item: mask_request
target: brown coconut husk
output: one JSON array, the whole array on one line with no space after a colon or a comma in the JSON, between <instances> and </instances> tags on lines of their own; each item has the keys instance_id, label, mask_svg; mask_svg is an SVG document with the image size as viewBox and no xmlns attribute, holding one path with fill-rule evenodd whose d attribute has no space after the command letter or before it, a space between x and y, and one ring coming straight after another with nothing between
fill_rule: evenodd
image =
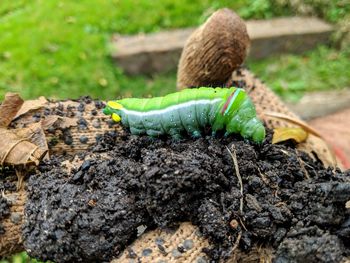
<instances>
[{"instance_id":1,"label":"brown coconut husk","mask_svg":"<svg viewBox=\"0 0 350 263\"><path fill-rule=\"evenodd\" d=\"M204 84L213 86L220 85L228 80L233 71L241 65L245 59L250 41L244 21L234 12L226 8L217 11L201 26L196 30L192 34L186 43L179 62L178 71L177 88L190 87L196 87Z\"/></svg>"}]
</instances>

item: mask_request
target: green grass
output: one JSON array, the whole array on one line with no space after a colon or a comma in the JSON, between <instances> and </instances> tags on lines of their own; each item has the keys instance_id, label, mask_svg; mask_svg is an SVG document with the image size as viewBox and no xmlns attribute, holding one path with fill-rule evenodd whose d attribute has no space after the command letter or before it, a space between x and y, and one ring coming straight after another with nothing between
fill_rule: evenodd
<instances>
[{"instance_id":1,"label":"green grass","mask_svg":"<svg viewBox=\"0 0 350 263\"><path fill-rule=\"evenodd\" d=\"M136 95L163 94L174 89L174 75L170 79L156 76L153 81L144 77L128 78L120 70L116 69L109 57L108 42L112 33L131 34L138 32L146 32L157 31L163 28L171 28L193 26L200 24L216 9L226 6L236 10L245 18L263 18L283 14L283 10L279 11L272 8L270 3L264 0L213 1L205 0L167 0L159 1L137 0L109 1L87 0L78 1L40 0L27 1L23 0L2 0L0 7L0 95L4 95L6 91L20 92L24 98L32 98L41 95L57 98L75 98L82 95L90 95L97 98L108 98L118 95L132 94Z\"/></svg>"},{"instance_id":2,"label":"green grass","mask_svg":"<svg viewBox=\"0 0 350 263\"><path fill-rule=\"evenodd\" d=\"M282 96L285 100L294 101L299 99L305 92L316 91L340 89L347 87L350 88L350 49L341 51L328 47L320 46L320 47L301 56L293 55L284 55L277 57L273 57L259 61L252 61L248 63L252 71L263 80L278 94Z\"/></svg>"},{"instance_id":3,"label":"green grass","mask_svg":"<svg viewBox=\"0 0 350 263\"><path fill-rule=\"evenodd\" d=\"M25 252L21 252L23 253L19 253L13 256L9 259L0 260L0 263L39 263L41 262L37 260L29 257Z\"/></svg>"}]
</instances>

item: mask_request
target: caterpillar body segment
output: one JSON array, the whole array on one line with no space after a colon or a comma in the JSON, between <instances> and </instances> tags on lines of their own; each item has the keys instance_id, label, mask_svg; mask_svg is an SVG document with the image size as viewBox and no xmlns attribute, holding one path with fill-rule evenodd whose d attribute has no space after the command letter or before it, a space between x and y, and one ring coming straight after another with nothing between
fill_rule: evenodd
<instances>
[{"instance_id":1,"label":"caterpillar body segment","mask_svg":"<svg viewBox=\"0 0 350 263\"><path fill-rule=\"evenodd\" d=\"M145 99L129 98L113 101L109 101L104 109L104 113L112 116L113 120L118 122L121 121L122 125L130 128L130 133L138 135L145 134L154 137L167 134L175 138L181 138L182 133L187 133L195 137L200 137L202 132L206 128L210 126L213 134L220 130L225 130L227 135L234 133L239 133L245 138L261 143L265 137L265 129L261 121L257 118L255 108L252 102L243 89L235 88L212 88L202 87L195 89L186 89L179 92L169 94L163 97L157 97Z\"/></svg>"}]
</instances>

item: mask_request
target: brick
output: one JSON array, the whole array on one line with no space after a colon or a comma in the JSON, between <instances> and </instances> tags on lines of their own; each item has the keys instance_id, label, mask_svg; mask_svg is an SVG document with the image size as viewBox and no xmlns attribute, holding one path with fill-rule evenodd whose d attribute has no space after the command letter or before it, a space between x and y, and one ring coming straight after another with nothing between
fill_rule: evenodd
<instances>
[{"instance_id":1,"label":"brick","mask_svg":"<svg viewBox=\"0 0 350 263\"><path fill-rule=\"evenodd\" d=\"M124 36L114 35L111 43L113 50L111 55L116 64L123 69L125 73L132 75L139 74L144 74L151 75L157 73L162 73L176 70L181 53L186 40L194 30L194 28L189 28L149 34L140 34L132 36ZM249 56L251 58L258 59L268 57L272 55L284 53L301 53L314 48L320 44L327 44L333 31L332 26L316 18L290 17L292 18L279 18L268 20L258 20L246 22L248 32L251 39L251 44Z\"/></svg>"}]
</instances>

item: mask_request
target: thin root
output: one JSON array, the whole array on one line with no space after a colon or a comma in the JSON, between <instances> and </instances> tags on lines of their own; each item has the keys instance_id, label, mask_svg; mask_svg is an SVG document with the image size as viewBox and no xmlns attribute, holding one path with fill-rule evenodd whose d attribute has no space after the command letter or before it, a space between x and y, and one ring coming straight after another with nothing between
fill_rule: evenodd
<instances>
[{"instance_id":1,"label":"thin root","mask_svg":"<svg viewBox=\"0 0 350 263\"><path fill-rule=\"evenodd\" d=\"M238 163L236 155L236 152L234 144L232 144L232 147L231 147L233 151L232 152L226 147L231 156L232 159L234 164L235 170L236 175L240 185L241 198L240 199L240 211L242 215L243 213L243 184L241 176L240 176Z\"/></svg>"}]
</instances>

